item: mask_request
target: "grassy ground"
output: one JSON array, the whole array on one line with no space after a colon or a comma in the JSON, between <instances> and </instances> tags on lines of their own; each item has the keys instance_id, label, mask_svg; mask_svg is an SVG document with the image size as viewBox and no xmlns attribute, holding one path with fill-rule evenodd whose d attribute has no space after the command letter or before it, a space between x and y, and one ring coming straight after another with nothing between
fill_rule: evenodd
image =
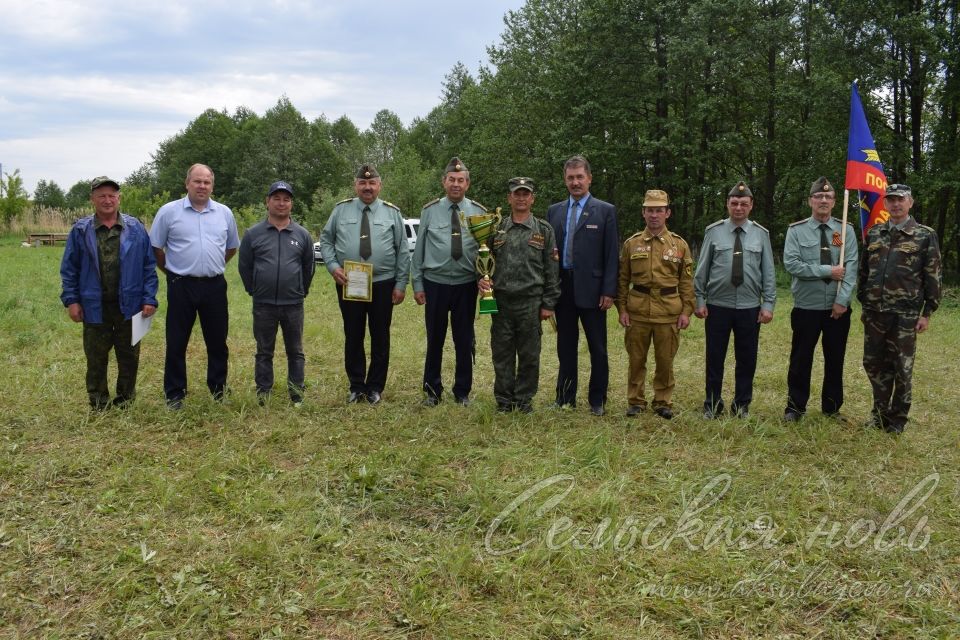
<instances>
[{"instance_id":1,"label":"grassy ground","mask_svg":"<svg viewBox=\"0 0 960 640\"><path fill-rule=\"evenodd\" d=\"M848 351L846 425L811 414L796 427L781 424L789 343L789 293L784 290L774 323L763 328L756 397L749 420L702 422L703 328L699 320L684 334L677 365L676 420L623 418L626 362L619 328L611 324L612 412L605 418L547 409L555 379L555 345L547 327L537 411L530 416L495 414L487 318L479 319L474 406L419 407L424 341L421 310L408 298L395 316L392 364L383 406L347 406L339 315L328 276L322 272L307 305L308 401L297 411L278 393L265 409L255 405L250 306L231 264L231 399L223 406L211 402L203 384L205 360L198 330L188 356L191 391L184 412L167 412L162 403L163 309L142 350L139 399L130 410L91 414L86 407L80 327L70 323L58 300L60 248L25 249L12 238L0 244L0 358L0 637L11 638L806 638L951 638L960 635L960 461L956 424L960 307L953 301L938 313L918 346L913 419L900 439L858 426L868 413L868 386L860 365L862 331L855 321Z\"/></svg>"}]
</instances>

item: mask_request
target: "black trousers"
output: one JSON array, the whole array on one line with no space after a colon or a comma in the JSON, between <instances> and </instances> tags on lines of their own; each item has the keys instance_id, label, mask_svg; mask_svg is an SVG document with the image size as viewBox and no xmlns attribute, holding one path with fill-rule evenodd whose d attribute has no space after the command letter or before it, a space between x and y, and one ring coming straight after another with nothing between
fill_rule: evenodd
<instances>
[{"instance_id":1,"label":"black trousers","mask_svg":"<svg viewBox=\"0 0 960 640\"><path fill-rule=\"evenodd\" d=\"M575 304L572 271L561 269L560 280L561 295L555 309L557 328L557 351L559 364L556 391L556 402L561 405L576 406L578 376L579 329L582 324L590 356L591 367L588 390L588 400L591 407L603 406L606 402L609 382L606 311L595 308L581 308Z\"/></svg>"},{"instance_id":2,"label":"black trousers","mask_svg":"<svg viewBox=\"0 0 960 640\"><path fill-rule=\"evenodd\" d=\"M337 284L337 292L345 336L344 351L345 370L349 381L350 391L358 393L383 392L388 374L390 351L390 329L393 311L392 294L396 280L391 279L372 283L372 302L343 300L343 287ZM367 366L364 342L367 328L369 328L371 354L369 368Z\"/></svg>"},{"instance_id":3,"label":"black trousers","mask_svg":"<svg viewBox=\"0 0 960 640\"><path fill-rule=\"evenodd\" d=\"M467 398L472 388L473 362L475 351L475 337L474 320L476 311L478 287L475 281L456 285L439 284L424 278L423 285L426 296L425 315L427 346L423 378L423 389L427 394L438 398L442 396L443 386L441 378L443 350L449 321L452 332L456 360L453 393L456 398Z\"/></svg>"},{"instance_id":4,"label":"black trousers","mask_svg":"<svg viewBox=\"0 0 960 640\"><path fill-rule=\"evenodd\" d=\"M824 361L824 374L821 392L821 409L826 415L838 412L843 403L843 371L846 347L851 320L851 312L849 308L839 319L832 319L830 310L822 310L794 308L791 313L792 342L788 374L788 398L786 410L803 414L810 396L811 374L815 349L822 336L822 349Z\"/></svg>"},{"instance_id":5,"label":"black trousers","mask_svg":"<svg viewBox=\"0 0 960 640\"><path fill-rule=\"evenodd\" d=\"M287 390L292 400L298 401L302 400L305 384L305 356L302 345L304 321L304 303L285 305L278 305L253 302L253 332L256 344L255 365L255 382L258 393L267 393L274 387L274 369L273 362L278 326L281 331L287 360Z\"/></svg>"},{"instance_id":6,"label":"black trousers","mask_svg":"<svg viewBox=\"0 0 960 640\"><path fill-rule=\"evenodd\" d=\"M731 331L734 337L735 371L735 392L731 408L734 412L741 407L747 408L752 400L753 383L757 360L760 325L758 318L760 308L738 309L716 306L707 304L708 315L705 321L706 355L706 392L704 407L720 413L724 408L722 389L725 362Z\"/></svg>"},{"instance_id":7,"label":"black trousers","mask_svg":"<svg viewBox=\"0 0 960 640\"><path fill-rule=\"evenodd\" d=\"M166 350L164 373L164 393L168 401L182 399L187 391L186 351L196 319L199 318L207 353L207 386L214 397L221 397L225 389L228 369L228 349L227 345L228 323L227 283L222 275L204 278L167 274Z\"/></svg>"}]
</instances>

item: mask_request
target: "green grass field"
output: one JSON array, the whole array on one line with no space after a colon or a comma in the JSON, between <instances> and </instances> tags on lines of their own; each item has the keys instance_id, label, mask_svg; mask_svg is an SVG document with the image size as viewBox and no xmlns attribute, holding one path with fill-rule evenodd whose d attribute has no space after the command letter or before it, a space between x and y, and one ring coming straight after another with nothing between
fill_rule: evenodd
<instances>
[{"instance_id":1,"label":"green grass field","mask_svg":"<svg viewBox=\"0 0 960 640\"><path fill-rule=\"evenodd\" d=\"M58 299L60 248L23 248L11 237L0 242L0 352L3 370L0 431L0 638L952 638L960 636L960 459L957 425L960 304L949 299L919 341L912 421L900 439L860 427L869 409L869 387L860 365L863 331L855 320L846 366L846 425L811 414L795 427L781 424L789 344L789 292L783 288L774 323L763 328L755 398L750 419L705 422L698 416L703 390L703 323L684 332L677 364L676 420L624 418L627 359L611 313L611 411L605 418L549 410L556 371L554 338L546 326L537 412L529 416L495 414L487 318L477 319L478 351L473 406L421 409L419 387L425 348L421 311L409 296L395 314L390 377L382 406L347 406L340 321L330 277L322 271L307 305L308 398L298 411L278 392L266 408L256 406L250 304L230 263L232 397L222 406L210 400L204 384L205 355L197 328L188 357L191 391L183 412L167 412L162 400L163 308L142 350L138 401L129 410L93 414L87 409L80 327L70 322ZM278 381L285 378L285 359L279 356Z\"/></svg>"}]
</instances>

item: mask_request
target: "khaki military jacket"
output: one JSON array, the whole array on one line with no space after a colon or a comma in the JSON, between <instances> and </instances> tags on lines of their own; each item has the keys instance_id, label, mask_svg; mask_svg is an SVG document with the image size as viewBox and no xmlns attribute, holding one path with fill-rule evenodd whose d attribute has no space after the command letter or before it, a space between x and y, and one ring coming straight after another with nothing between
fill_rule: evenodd
<instances>
[{"instance_id":1,"label":"khaki military jacket","mask_svg":"<svg viewBox=\"0 0 960 640\"><path fill-rule=\"evenodd\" d=\"M616 305L619 313L628 312L632 321L659 323L674 323L680 315L691 315L694 309L693 262L689 247L682 237L666 229L658 236L653 236L646 230L636 233L624 242L620 257Z\"/></svg>"}]
</instances>

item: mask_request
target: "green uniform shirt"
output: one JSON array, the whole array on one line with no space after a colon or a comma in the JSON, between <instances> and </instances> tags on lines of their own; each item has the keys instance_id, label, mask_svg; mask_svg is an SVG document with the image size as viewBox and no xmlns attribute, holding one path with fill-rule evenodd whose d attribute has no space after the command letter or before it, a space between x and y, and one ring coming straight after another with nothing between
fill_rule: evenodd
<instances>
[{"instance_id":1,"label":"green uniform shirt","mask_svg":"<svg viewBox=\"0 0 960 640\"><path fill-rule=\"evenodd\" d=\"M812 216L804 220L793 223L787 229L783 257L785 270L792 275L791 289L795 307L812 310L831 310L834 303L849 307L855 286L858 255L856 234L852 225L847 224L846 237L842 239L842 221L830 217L825 224L830 227L826 234L830 247L831 265L820 265L821 244L820 221ZM846 245L844 260L845 274L842 280L825 282L823 278L830 278L832 266L839 264L840 244L842 240Z\"/></svg>"},{"instance_id":2,"label":"green uniform shirt","mask_svg":"<svg viewBox=\"0 0 960 640\"><path fill-rule=\"evenodd\" d=\"M503 219L491 241L492 253L495 259L495 268L493 276L494 293L504 301L526 301L538 303L541 309L553 310L560 295L558 265L554 235L552 226L544 220L531 215L523 222L515 222L510 215Z\"/></svg>"},{"instance_id":3,"label":"green uniform shirt","mask_svg":"<svg viewBox=\"0 0 960 640\"><path fill-rule=\"evenodd\" d=\"M423 292L423 278L439 284L463 284L477 279L476 264L478 244L469 231L466 222L466 216L486 213L486 209L481 205L467 198L458 203L460 210L460 230L462 241L462 255L459 260L453 260L451 253L451 208L453 204L446 196L425 205L421 212L417 241L412 260L411 276L414 292Z\"/></svg>"},{"instance_id":4,"label":"green uniform shirt","mask_svg":"<svg viewBox=\"0 0 960 640\"><path fill-rule=\"evenodd\" d=\"M405 235L403 219L400 210L395 206L379 199L370 204L369 218L372 253L368 260L362 260L359 253L362 212L366 205L358 198L351 198L336 205L320 236L321 253L328 270L331 274L347 260L359 262L369 262L373 264L373 282L395 279L394 290L405 291L409 277L410 253Z\"/></svg>"},{"instance_id":5,"label":"green uniform shirt","mask_svg":"<svg viewBox=\"0 0 960 640\"><path fill-rule=\"evenodd\" d=\"M123 229L122 221L118 215L117 222L111 227L106 227L100 219L94 216L94 224L98 250L99 271L102 288L102 302L117 302L119 298L120 276L120 236Z\"/></svg>"},{"instance_id":6,"label":"green uniform shirt","mask_svg":"<svg viewBox=\"0 0 960 640\"><path fill-rule=\"evenodd\" d=\"M742 226L744 230L741 240L743 251L743 283L737 287L733 286L731 279L735 238L734 225L728 218L707 226L694 279L694 284L697 308L709 304L728 308L747 309L760 306L762 310L773 311L776 299L776 287L772 248L767 229L748 219Z\"/></svg>"}]
</instances>

